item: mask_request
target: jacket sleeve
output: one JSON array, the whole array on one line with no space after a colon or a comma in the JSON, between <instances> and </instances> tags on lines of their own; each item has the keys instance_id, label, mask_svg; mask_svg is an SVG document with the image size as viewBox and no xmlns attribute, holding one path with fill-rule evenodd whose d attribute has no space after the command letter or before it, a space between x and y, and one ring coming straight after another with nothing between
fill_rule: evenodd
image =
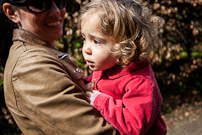
<instances>
[{"instance_id":1,"label":"jacket sleeve","mask_svg":"<svg viewBox=\"0 0 202 135\"><path fill-rule=\"evenodd\" d=\"M128 83L125 87L125 92L126 92L123 96L122 100L116 99L116 100L112 97L106 94L100 94L95 98L94 103L94 107L98 110L99 110L102 116L111 124L123 134L132 135L142 135L146 133L148 129L152 126L156 119L159 112L160 105L159 107L157 103L157 102L161 102L158 95L157 96L157 91L154 84L155 84L151 79L145 78L136 78L128 82Z\"/></svg>"},{"instance_id":2,"label":"jacket sleeve","mask_svg":"<svg viewBox=\"0 0 202 135\"><path fill-rule=\"evenodd\" d=\"M33 127L37 130L41 130L44 134L51 135L53 134L64 135L113 135L118 134L114 128L109 124L105 122L104 118L99 115L98 111L91 106L87 100L82 89L76 84L74 82L69 75L62 64L54 57L48 52L44 50L30 50L23 53L17 62L13 71L12 76L13 88L15 92L16 99L16 103L18 108L21 113L19 117L26 119L22 123L16 116L19 126L24 134L33 134L29 132Z\"/></svg>"}]
</instances>

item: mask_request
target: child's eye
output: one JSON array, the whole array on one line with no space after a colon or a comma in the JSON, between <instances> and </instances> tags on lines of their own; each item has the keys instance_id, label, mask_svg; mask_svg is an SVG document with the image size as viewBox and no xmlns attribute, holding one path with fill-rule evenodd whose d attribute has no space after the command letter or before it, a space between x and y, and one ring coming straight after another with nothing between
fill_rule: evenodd
<instances>
[{"instance_id":1,"label":"child's eye","mask_svg":"<svg viewBox=\"0 0 202 135\"><path fill-rule=\"evenodd\" d=\"M100 44L100 41L96 40L94 40L95 45L96 44Z\"/></svg>"},{"instance_id":2,"label":"child's eye","mask_svg":"<svg viewBox=\"0 0 202 135\"><path fill-rule=\"evenodd\" d=\"M86 39L87 38L83 37L83 41L86 41Z\"/></svg>"}]
</instances>

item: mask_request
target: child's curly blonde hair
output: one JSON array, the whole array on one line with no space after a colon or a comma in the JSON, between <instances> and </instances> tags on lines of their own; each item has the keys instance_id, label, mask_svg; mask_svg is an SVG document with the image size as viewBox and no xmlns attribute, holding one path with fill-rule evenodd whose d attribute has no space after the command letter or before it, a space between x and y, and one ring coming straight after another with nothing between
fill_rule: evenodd
<instances>
[{"instance_id":1,"label":"child's curly blonde hair","mask_svg":"<svg viewBox=\"0 0 202 135\"><path fill-rule=\"evenodd\" d=\"M131 61L138 60L143 60L148 58L150 53L153 49L158 47L162 45L162 41L158 39L158 30L159 26L162 26L162 19L156 16L152 18L151 11L147 7L137 0L93 0L82 8L80 12L80 16L79 27L84 19L87 19L90 15L95 13L99 15L100 19L100 24L101 32L105 35L113 39L116 43L111 51L122 66L125 67L131 63Z\"/></svg>"}]
</instances>

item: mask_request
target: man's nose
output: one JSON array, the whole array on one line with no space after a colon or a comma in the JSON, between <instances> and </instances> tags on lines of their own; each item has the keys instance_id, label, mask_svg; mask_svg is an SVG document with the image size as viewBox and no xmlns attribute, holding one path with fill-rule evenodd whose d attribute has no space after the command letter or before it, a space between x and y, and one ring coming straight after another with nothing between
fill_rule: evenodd
<instances>
[{"instance_id":1,"label":"man's nose","mask_svg":"<svg viewBox=\"0 0 202 135\"><path fill-rule=\"evenodd\" d=\"M60 10L57 6L53 0L52 0L52 4L50 9L49 12L49 16L59 16L60 14Z\"/></svg>"}]
</instances>

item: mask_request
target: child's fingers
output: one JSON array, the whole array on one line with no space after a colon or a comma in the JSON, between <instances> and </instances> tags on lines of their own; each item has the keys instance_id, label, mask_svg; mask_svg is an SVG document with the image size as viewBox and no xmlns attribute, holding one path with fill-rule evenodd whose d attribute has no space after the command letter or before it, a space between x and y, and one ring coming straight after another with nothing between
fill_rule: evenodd
<instances>
[{"instance_id":1,"label":"child's fingers","mask_svg":"<svg viewBox=\"0 0 202 135\"><path fill-rule=\"evenodd\" d=\"M86 94L89 98L93 95L93 93L89 91L87 91Z\"/></svg>"},{"instance_id":2,"label":"child's fingers","mask_svg":"<svg viewBox=\"0 0 202 135\"><path fill-rule=\"evenodd\" d=\"M96 90L91 91L94 93L92 94L99 93L101 92L97 90Z\"/></svg>"},{"instance_id":3,"label":"child's fingers","mask_svg":"<svg viewBox=\"0 0 202 135\"><path fill-rule=\"evenodd\" d=\"M87 85L86 83L86 88L88 91L92 91L93 89L93 85L92 84L94 83L88 83Z\"/></svg>"}]
</instances>

